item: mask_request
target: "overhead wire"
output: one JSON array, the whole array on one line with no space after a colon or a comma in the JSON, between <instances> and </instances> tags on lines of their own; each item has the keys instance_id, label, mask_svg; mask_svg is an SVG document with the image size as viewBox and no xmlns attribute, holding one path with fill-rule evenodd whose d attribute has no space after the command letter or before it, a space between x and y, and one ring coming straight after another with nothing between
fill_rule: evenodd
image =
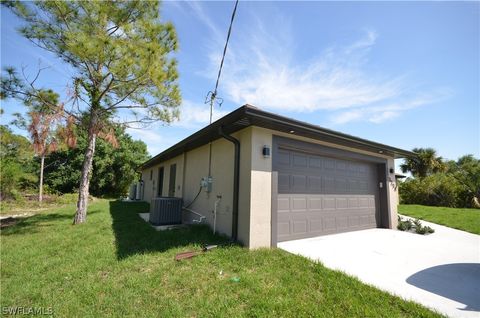
<instances>
[{"instance_id":1,"label":"overhead wire","mask_svg":"<svg viewBox=\"0 0 480 318\"><path fill-rule=\"evenodd\" d=\"M214 90L208 92L207 97L205 103L210 103L210 118L209 122L211 125L213 118L213 106L216 100L219 101L219 105L223 104L223 99L217 97L218 89L219 84L223 67L226 54L232 30L233 23L235 18L239 0L236 0L234 8L232 12L226 40L219 68L215 85ZM208 176L211 177L212 159L212 141L209 144L209 159Z\"/></svg>"}]
</instances>

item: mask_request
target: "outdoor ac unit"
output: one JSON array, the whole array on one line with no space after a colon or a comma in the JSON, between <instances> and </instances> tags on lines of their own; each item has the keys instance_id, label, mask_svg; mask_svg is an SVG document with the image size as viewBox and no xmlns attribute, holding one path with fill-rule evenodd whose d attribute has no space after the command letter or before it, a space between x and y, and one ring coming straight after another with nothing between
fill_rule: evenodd
<instances>
[{"instance_id":1,"label":"outdoor ac unit","mask_svg":"<svg viewBox=\"0 0 480 318\"><path fill-rule=\"evenodd\" d=\"M152 199L149 220L149 222L155 225L162 225L181 224L182 220L182 203L183 203L181 198L165 197L160 197Z\"/></svg>"}]
</instances>

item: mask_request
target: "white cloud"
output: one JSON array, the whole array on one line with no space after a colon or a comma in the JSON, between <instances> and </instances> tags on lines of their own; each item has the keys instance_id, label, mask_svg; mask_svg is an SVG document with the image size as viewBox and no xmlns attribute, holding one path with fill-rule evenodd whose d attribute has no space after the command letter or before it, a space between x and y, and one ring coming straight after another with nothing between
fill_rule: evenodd
<instances>
[{"instance_id":1,"label":"white cloud","mask_svg":"<svg viewBox=\"0 0 480 318\"><path fill-rule=\"evenodd\" d=\"M359 39L351 45L346 49L346 53L350 53L360 49L368 48L374 45L378 37L378 33L375 30L369 29L365 31L365 35L363 37Z\"/></svg>"},{"instance_id":2,"label":"white cloud","mask_svg":"<svg viewBox=\"0 0 480 318\"><path fill-rule=\"evenodd\" d=\"M337 112L330 117L331 124L344 124L357 121L367 121L378 124L399 117L405 111L431 104L434 104L442 101L452 96L453 95L453 91L447 88L437 89L430 93L417 94L414 98L409 99L405 99L400 102L382 105L378 105L351 110Z\"/></svg>"},{"instance_id":3,"label":"white cloud","mask_svg":"<svg viewBox=\"0 0 480 318\"><path fill-rule=\"evenodd\" d=\"M209 124L210 109L208 104L197 104L185 99L180 108L181 111L180 120L172 123L168 126L160 122L147 127L129 128L126 130L134 139L141 140L146 143L150 154L155 155L165 150L182 139L188 136L194 131L202 128ZM213 121L214 121L222 117L229 112L215 107L213 113Z\"/></svg>"},{"instance_id":4,"label":"white cloud","mask_svg":"<svg viewBox=\"0 0 480 318\"><path fill-rule=\"evenodd\" d=\"M369 121L375 123L381 123L385 121L390 120L399 116L401 114L397 111L382 111L384 112L374 113L369 119Z\"/></svg>"},{"instance_id":5,"label":"white cloud","mask_svg":"<svg viewBox=\"0 0 480 318\"><path fill-rule=\"evenodd\" d=\"M341 113L341 115L334 117L331 118L332 123L337 124L342 124L361 119L363 116L362 112L359 110L350 110L352 111L348 111Z\"/></svg>"},{"instance_id":6,"label":"white cloud","mask_svg":"<svg viewBox=\"0 0 480 318\"><path fill-rule=\"evenodd\" d=\"M174 140L167 138L163 137L160 133L150 129L141 128L137 129L133 128L128 128L127 133L131 135L133 139L137 140L141 140L147 144L147 148L150 154L155 155L166 149L174 144L178 140Z\"/></svg>"},{"instance_id":7,"label":"white cloud","mask_svg":"<svg viewBox=\"0 0 480 318\"><path fill-rule=\"evenodd\" d=\"M171 124L174 126L186 128L200 128L209 124L210 116L210 108L209 104L200 104L185 100L182 104L181 109L180 120ZM214 121L226 115L228 111L223 110L216 105L213 110L213 114L212 119Z\"/></svg>"},{"instance_id":8,"label":"white cloud","mask_svg":"<svg viewBox=\"0 0 480 318\"><path fill-rule=\"evenodd\" d=\"M294 58L295 54L290 48L294 47L292 39L284 38L288 31L278 30L282 38L277 38L265 30L265 26L262 25L255 29L255 34L249 35L248 46L242 41L233 43L229 50L222 75L221 86L231 100L238 104L249 103L264 108L276 110L311 112L318 110L335 110L362 106L396 97L403 90L404 80L402 75L392 77L380 76L373 76L364 70L365 62L364 56L375 43L377 36L375 31L370 30L352 44L338 48L330 47L324 50L322 54L309 62L300 62ZM214 71L218 67L220 57L218 51L210 56L212 75L216 75Z\"/></svg>"},{"instance_id":9,"label":"white cloud","mask_svg":"<svg viewBox=\"0 0 480 318\"><path fill-rule=\"evenodd\" d=\"M214 38L219 39L222 35L219 29L204 9L200 2L194 1L186 1L182 3L185 3L191 9L194 14L202 23L208 27L213 34Z\"/></svg>"},{"instance_id":10,"label":"white cloud","mask_svg":"<svg viewBox=\"0 0 480 318\"><path fill-rule=\"evenodd\" d=\"M247 103L263 108L283 112L313 112L321 110L332 112L332 123L340 124L355 121L367 121L379 123L396 118L407 110L436 102L438 98L424 99L413 81L404 74L390 74L380 71L372 72L368 59L369 52L374 49L380 35L373 29L364 29L356 38L345 44L333 43L310 59L300 59L296 41L288 20L277 11L267 24L250 12L242 12L245 20L253 15L248 24L244 24L240 29L237 20L232 34L220 82L220 95L239 105ZM201 3L195 2L192 6L197 18L211 30L212 34L210 49L208 55L210 63L206 73L210 80L215 80L217 74L224 42L224 35L208 15ZM397 107L386 106L394 103L402 105ZM434 93L430 88L423 89ZM441 98L446 97L440 93Z\"/></svg>"}]
</instances>

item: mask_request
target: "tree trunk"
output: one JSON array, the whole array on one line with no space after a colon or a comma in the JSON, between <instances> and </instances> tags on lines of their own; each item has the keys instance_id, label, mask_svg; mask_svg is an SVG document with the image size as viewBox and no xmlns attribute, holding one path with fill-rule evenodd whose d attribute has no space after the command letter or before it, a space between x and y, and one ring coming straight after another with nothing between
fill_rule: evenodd
<instances>
[{"instance_id":1,"label":"tree trunk","mask_svg":"<svg viewBox=\"0 0 480 318\"><path fill-rule=\"evenodd\" d=\"M89 129L88 136L88 145L86 151L82 168L80 184L79 189L79 196L77 204L77 208L73 223L74 224L78 224L86 222L87 211L89 192L89 188L90 176L92 168L93 158L95 150L96 140L96 134L93 128L92 129L93 125L91 125L91 129Z\"/></svg>"},{"instance_id":2,"label":"tree trunk","mask_svg":"<svg viewBox=\"0 0 480 318\"><path fill-rule=\"evenodd\" d=\"M38 197L39 202L42 202L43 198L43 180L44 168L44 164L45 154L42 154L41 159L40 175L39 186L39 199Z\"/></svg>"}]
</instances>

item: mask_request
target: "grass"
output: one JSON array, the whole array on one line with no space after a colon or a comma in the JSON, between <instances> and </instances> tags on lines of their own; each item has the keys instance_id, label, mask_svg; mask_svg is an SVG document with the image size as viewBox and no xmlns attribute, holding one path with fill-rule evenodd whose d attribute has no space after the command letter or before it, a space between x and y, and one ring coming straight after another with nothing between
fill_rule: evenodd
<instances>
[{"instance_id":1,"label":"grass","mask_svg":"<svg viewBox=\"0 0 480 318\"><path fill-rule=\"evenodd\" d=\"M44 201L40 203L37 198L33 196L29 199L22 196L17 200L4 200L0 201L0 216L20 215L24 214L29 215L35 214L40 212L62 206L71 205L77 202L78 197L78 193L69 193L61 195L50 195L46 194L44 197Z\"/></svg>"},{"instance_id":2,"label":"grass","mask_svg":"<svg viewBox=\"0 0 480 318\"><path fill-rule=\"evenodd\" d=\"M143 203L123 203L98 200L89 206L88 222L84 225L72 226L73 207L65 207L30 217L1 231L1 304L2 308L18 306L51 308L56 316L65 317L262 317L438 317L439 315L413 302L406 301L367 285L340 272L329 270L322 265L277 249L262 249L253 251L233 245L218 248L189 260L178 262L173 260L176 253L189 250L198 250L202 244L227 242L225 238L212 235L210 230L204 226L160 232L156 231L138 217L137 213L148 209Z\"/></svg>"},{"instance_id":3,"label":"grass","mask_svg":"<svg viewBox=\"0 0 480 318\"><path fill-rule=\"evenodd\" d=\"M480 209L455 208L439 207L416 205L400 205L398 212L401 214L450 227L476 234L480 234Z\"/></svg>"}]
</instances>

